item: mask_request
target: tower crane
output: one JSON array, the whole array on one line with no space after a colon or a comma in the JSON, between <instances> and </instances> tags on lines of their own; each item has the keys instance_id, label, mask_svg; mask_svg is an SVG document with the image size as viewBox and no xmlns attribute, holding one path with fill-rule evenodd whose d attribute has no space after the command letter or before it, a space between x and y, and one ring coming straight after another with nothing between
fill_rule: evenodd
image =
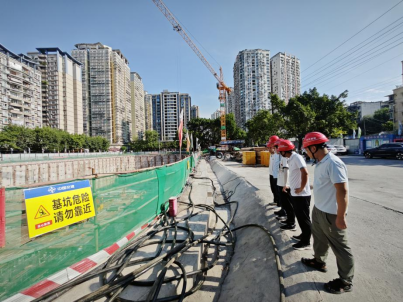
<instances>
[{"instance_id":1,"label":"tower crane","mask_svg":"<svg viewBox=\"0 0 403 303\"><path fill-rule=\"evenodd\" d=\"M221 131L221 140L226 142L226 126L225 113L226 95L231 92L231 88L228 87L224 82L222 69L223 68L219 67L220 75L217 74L213 68L187 34L186 32L163 2L162 0L152 0L154 3L173 26L173 30L177 32L185 41L199 58L213 75L218 82L217 87L219 91L220 109Z\"/></svg>"}]
</instances>

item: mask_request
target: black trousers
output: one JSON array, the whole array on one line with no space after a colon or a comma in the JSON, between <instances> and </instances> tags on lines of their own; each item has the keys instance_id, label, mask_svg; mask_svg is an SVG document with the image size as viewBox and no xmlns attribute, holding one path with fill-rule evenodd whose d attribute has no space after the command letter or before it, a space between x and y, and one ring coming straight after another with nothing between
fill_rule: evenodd
<instances>
[{"instance_id":1,"label":"black trousers","mask_svg":"<svg viewBox=\"0 0 403 303\"><path fill-rule=\"evenodd\" d=\"M287 222L288 224L293 225L295 224L295 215L293 207L291 201L291 197L290 190L288 187L287 192L283 192L282 190L283 188L282 186L278 186L278 189L280 193L280 196L282 208L286 213L287 217Z\"/></svg>"},{"instance_id":2,"label":"black trousers","mask_svg":"<svg viewBox=\"0 0 403 303\"><path fill-rule=\"evenodd\" d=\"M281 207L280 194L278 190L277 182L277 178L274 178L271 174L270 177L270 185L272 193L273 193L274 201L280 207Z\"/></svg>"},{"instance_id":3,"label":"black trousers","mask_svg":"<svg viewBox=\"0 0 403 303\"><path fill-rule=\"evenodd\" d=\"M292 196L292 205L294 209L295 215L302 232L301 237L301 241L305 244L310 244L310 240L312 232L311 231L312 225L310 217L310 206L311 196Z\"/></svg>"}]
</instances>

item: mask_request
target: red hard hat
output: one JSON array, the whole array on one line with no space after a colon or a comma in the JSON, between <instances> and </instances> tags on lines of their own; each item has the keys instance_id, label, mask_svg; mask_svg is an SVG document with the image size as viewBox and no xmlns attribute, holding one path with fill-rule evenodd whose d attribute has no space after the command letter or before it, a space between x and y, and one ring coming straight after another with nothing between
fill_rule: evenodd
<instances>
[{"instance_id":1,"label":"red hard hat","mask_svg":"<svg viewBox=\"0 0 403 303\"><path fill-rule=\"evenodd\" d=\"M279 140L279 137L275 135L274 135L270 137L268 142L267 143L267 147L272 147L277 140Z\"/></svg>"},{"instance_id":2,"label":"red hard hat","mask_svg":"<svg viewBox=\"0 0 403 303\"><path fill-rule=\"evenodd\" d=\"M292 151L295 147L293 143L292 143L288 140L281 140L281 141L278 147L278 151Z\"/></svg>"},{"instance_id":3,"label":"red hard hat","mask_svg":"<svg viewBox=\"0 0 403 303\"><path fill-rule=\"evenodd\" d=\"M279 146L281 142L282 140L283 142L283 139L280 139L276 140L273 144L273 146Z\"/></svg>"},{"instance_id":4,"label":"red hard hat","mask_svg":"<svg viewBox=\"0 0 403 303\"><path fill-rule=\"evenodd\" d=\"M327 137L323 134L319 132L311 132L307 134L306 134L303 140L303 147L305 148L309 146L314 145L321 144L329 141Z\"/></svg>"},{"instance_id":5,"label":"red hard hat","mask_svg":"<svg viewBox=\"0 0 403 303\"><path fill-rule=\"evenodd\" d=\"M281 138L277 137L279 136L274 135L270 137L269 142L269 143L273 143Z\"/></svg>"}]
</instances>

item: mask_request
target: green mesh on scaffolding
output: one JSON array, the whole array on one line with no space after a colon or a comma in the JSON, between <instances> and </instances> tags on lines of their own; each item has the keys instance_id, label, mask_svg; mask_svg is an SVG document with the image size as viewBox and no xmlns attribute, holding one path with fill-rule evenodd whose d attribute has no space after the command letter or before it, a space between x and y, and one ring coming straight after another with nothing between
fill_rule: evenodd
<instances>
[{"instance_id":1,"label":"green mesh on scaffolding","mask_svg":"<svg viewBox=\"0 0 403 303\"><path fill-rule=\"evenodd\" d=\"M180 194L191 170L195 165L195 159L191 156L177 163L141 172L95 178L90 180L96 212L96 216L84 222L74 224L33 239L29 239L25 211L25 204L23 196L23 189L19 188L6 189L6 247L0 249L0 302L20 291L81 260L111 245L159 214L161 205L169 200L169 197Z\"/></svg>"}]
</instances>

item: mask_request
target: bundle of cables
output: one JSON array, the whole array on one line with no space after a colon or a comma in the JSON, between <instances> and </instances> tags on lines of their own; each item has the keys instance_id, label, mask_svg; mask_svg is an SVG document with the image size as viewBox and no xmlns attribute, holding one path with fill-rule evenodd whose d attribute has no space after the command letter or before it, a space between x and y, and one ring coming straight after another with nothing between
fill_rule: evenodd
<instances>
[{"instance_id":1,"label":"bundle of cables","mask_svg":"<svg viewBox=\"0 0 403 303\"><path fill-rule=\"evenodd\" d=\"M51 301L72 289L77 285L95 278L99 277L102 285L96 290L78 299L77 301L94 301L102 298L107 301L134 301L135 299L128 300L120 296L125 289L131 285L139 287L148 287L149 291L145 301L182 301L186 297L194 293L202 287L208 270L216 266L220 258L219 246L225 246L230 248L229 262L235 250L236 238L233 231L248 227L256 227L262 229L271 239L276 257L280 283L280 301L284 301L284 287L280 261L274 240L269 231L261 225L250 224L231 229L230 226L236 214L238 207L238 202L229 200L236 188L231 192L224 192L223 196L225 203L221 204L214 202L214 206L205 204L194 204L191 197L193 186L189 181L184 188L189 187L188 202L178 201L182 204L181 211L176 218L169 218L167 204L163 205L158 222L144 234L134 238L118 250L105 262L91 271L52 290L33 301ZM205 234L196 238L194 232L190 227L189 219L209 210L215 217L214 226L210 226ZM190 272L186 271L180 257L191 248L198 245L204 245L201 257L201 268ZM181 282L181 288L176 295L159 297L162 285L176 281ZM140 249L151 245L157 246L154 256L139 258L137 253ZM225 221L217 212L216 207L228 207L232 204L236 205L233 213L229 207L229 220ZM157 276L154 280L143 280L141 276L158 265L159 270ZM195 179L210 179L214 192L216 191L213 180L206 177L191 176ZM178 231L185 233L186 237L179 239ZM169 270L179 273L166 277ZM222 228L218 230L217 225L219 219L222 223ZM190 278L192 278L192 287L187 290ZM213 250L212 257L208 259L208 253ZM122 272L130 267L129 273ZM187 213L183 217L179 216L183 212ZM167 237L171 233L173 237Z\"/></svg>"}]
</instances>

